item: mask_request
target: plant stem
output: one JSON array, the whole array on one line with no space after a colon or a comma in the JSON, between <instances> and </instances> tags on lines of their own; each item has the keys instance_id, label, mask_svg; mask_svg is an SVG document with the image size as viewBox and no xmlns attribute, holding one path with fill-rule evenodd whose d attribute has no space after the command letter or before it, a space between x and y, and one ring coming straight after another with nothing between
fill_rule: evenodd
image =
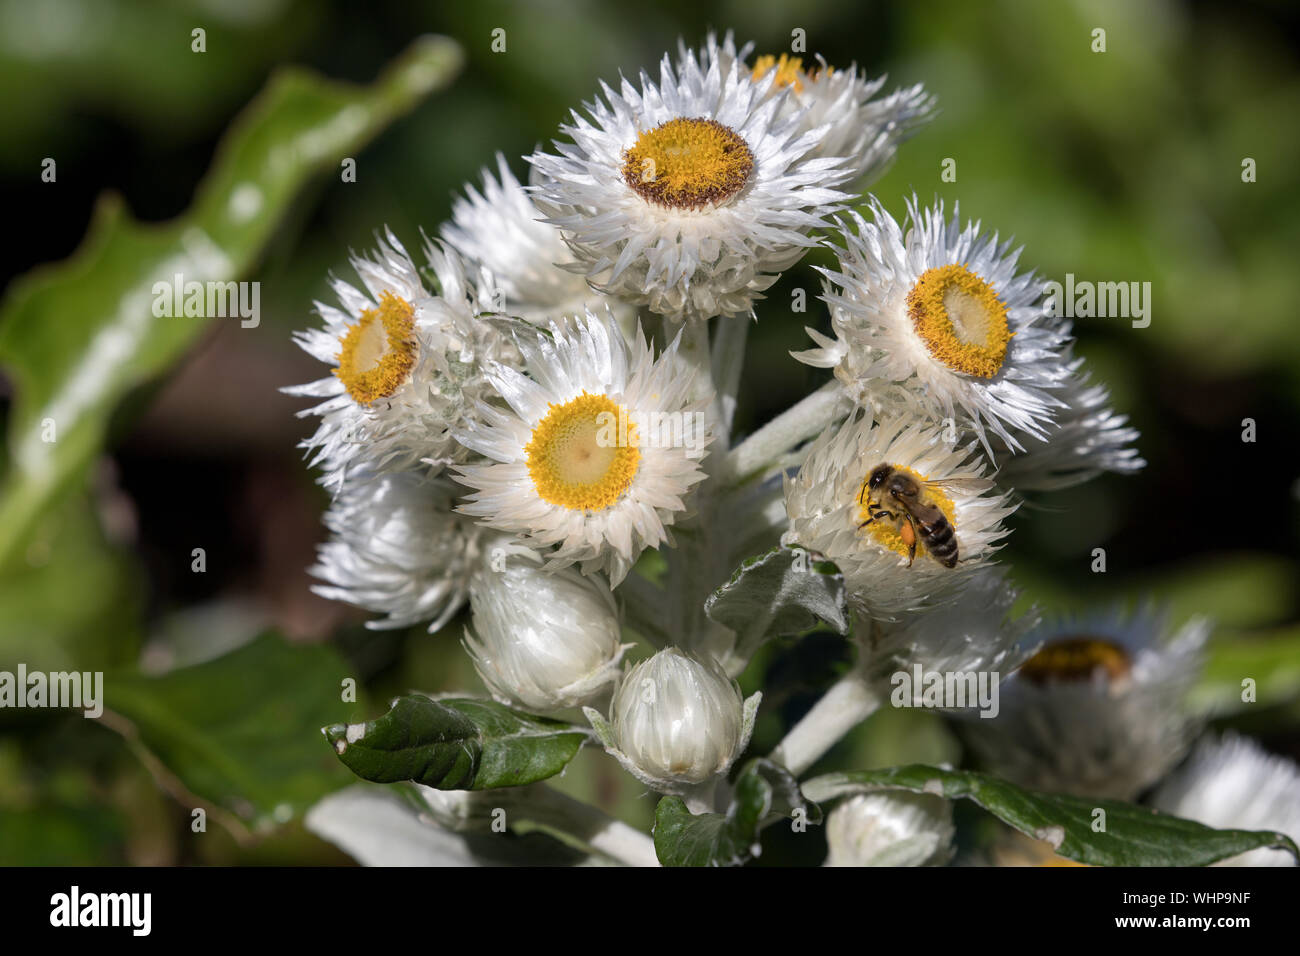
<instances>
[{"instance_id":1,"label":"plant stem","mask_svg":"<svg viewBox=\"0 0 1300 956\"><path fill-rule=\"evenodd\" d=\"M714 392L710 342L707 323L695 320L686 323L682 330L678 353L689 366L697 372L693 391L694 397L701 398Z\"/></svg>"},{"instance_id":2,"label":"plant stem","mask_svg":"<svg viewBox=\"0 0 1300 956\"><path fill-rule=\"evenodd\" d=\"M592 848L624 863L630 866L647 867L656 867L660 865L652 838L621 821L611 818L605 826L590 837L589 844Z\"/></svg>"},{"instance_id":3,"label":"plant stem","mask_svg":"<svg viewBox=\"0 0 1300 956\"><path fill-rule=\"evenodd\" d=\"M723 464L722 474L727 483L733 485L761 470L800 443L822 432L835 419L842 392L838 382L832 380L754 432L729 452Z\"/></svg>"},{"instance_id":4,"label":"plant stem","mask_svg":"<svg viewBox=\"0 0 1300 956\"><path fill-rule=\"evenodd\" d=\"M592 849L629 866L655 867L660 865L650 836L628 825L593 806L545 785L535 795L537 803L534 809L541 811L540 823L558 834L571 834Z\"/></svg>"},{"instance_id":5,"label":"plant stem","mask_svg":"<svg viewBox=\"0 0 1300 956\"><path fill-rule=\"evenodd\" d=\"M733 423L740 381L744 363L746 342L752 319L746 315L714 318L715 329L712 347L712 365L713 377L717 393L715 403L722 431L719 440L727 444Z\"/></svg>"},{"instance_id":6,"label":"plant stem","mask_svg":"<svg viewBox=\"0 0 1300 956\"><path fill-rule=\"evenodd\" d=\"M782 764L796 777L807 770L848 732L872 714L880 705L880 700L861 674L855 669L838 681L788 733L771 755L771 759Z\"/></svg>"},{"instance_id":7,"label":"plant stem","mask_svg":"<svg viewBox=\"0 0 1300 956\"><path fill-rule=\"evenodd\" d=\"M726 541L729 530L716 523L715 504L721 489L720 475L725 462L727 433L714 375L708 322L688 321L682 333L679 354L697 373L694 395L697 399L713 398L705 410L711 431L716 437L702 463L708 477L694 490L696 515L679 525L676 534L677 547L667 555L668 569L666 588L686 619L675 636L679 644L695 651L704 651L716 657L725 654L734 639L730 631L708 618L703 611L704 602L713 589L724 580L730 568L720 565L727 553Z\"/></svg>"},{"instance_id":8,"label":"plant stem","mask_svg":"<svg viewBox=\"0 0 1300 956\"><path fill-rule=\"evenodd\" d=\"M658 650L671 643L665 621L664 609L667 605L666 596L660 587L633 571L624 580L617 591L623 599L627 623Z\"/></svg>"}]
</instances>

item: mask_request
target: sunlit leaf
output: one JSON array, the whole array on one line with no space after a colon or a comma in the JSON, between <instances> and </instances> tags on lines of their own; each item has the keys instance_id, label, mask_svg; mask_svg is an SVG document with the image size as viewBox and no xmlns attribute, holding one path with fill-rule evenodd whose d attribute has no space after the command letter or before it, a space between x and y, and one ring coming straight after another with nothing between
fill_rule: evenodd
<instances>
[{"instance_id":1,"label":"sunlit leaf","mask_svg":"<svg viewBox=\"0 0 1300 956\"><path fill-rule=\"evenodd\" d=\"M560 773L588 738L587 732L563 722L517 712L492 701L448 697L437 701L421 695L398 697L387 714L363 724L337 724L323 728L326 738L334 747L341 761L361 778L374 782L387 783L409 780L435 788L475 790L529 784Z\"/></svg>"},{"instance_id":2,"label":"sunlit leaf","mask_svg":"<svg viewBox=\"0 0 1300 956\"><path fill-rule=\"evenodd\" d=\"M368 88L333 82L295 68L282 71L233 123L189 210L178 219L159 226L136 224L115 195L102 197L83 245L70 260L34 272L15 283L0 315L0 362L16 384L16 396L9 415L7 472L0 484L0 567L21 559L36 522L69 489L79 483L105 440L110 416L124 395L166 370L208 325L212 318L155 316L156 283L235 281L247 276L303 186L315 175L333 168L453 76L462 58L458 46L445 38L427 37L416 42ZM224 321L255 322L237 316Z\"/></svg>"}]
</instances>

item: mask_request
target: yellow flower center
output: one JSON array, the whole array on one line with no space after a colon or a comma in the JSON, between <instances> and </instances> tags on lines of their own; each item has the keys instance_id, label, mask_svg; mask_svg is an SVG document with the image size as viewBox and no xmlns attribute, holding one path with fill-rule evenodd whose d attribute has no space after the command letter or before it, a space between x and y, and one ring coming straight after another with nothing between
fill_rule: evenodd
<instances>
[{"instance_id":1,"label":"yellow flower center","mask_svg":"<svg viewBox=\"0 0 1300 956\"><path fill-rule=\"evenodd\" d=\"M1132 665L1130 655L1122 646L1104 639L1085 636L1074 636L1057 640L1045 646L1021 666L1019 673L1025 679L1040 686L1050 682L1079 682L1091 680L1096 671L1103 671L1111 682L1119 681L1130 673Z\"/></svg>"},{"instance_id":2,"label":"yellow flower center","mask_svg":"<svg viewBox=\"0 0 1300 956\"><path fill-rule=\"evenodd\" d=\"M415 364L418 354L418 342L414 333L414 308L410 303L389 292L383 292L378 309L365 309L356 324L350 326L340 340L341 350L334 373L343 383L354 400L361 404L369 404L379 399L390 397L406 380Z\"/></svg>"},{"instance_id":3,"label":"yellow flower center","mask_svg":"<svg viewBox=\"0 0 1300 956\"><path fill-rule=\"evenodd\" d=\"M802 92L805 77L812 78L802 70L802 58L791 57L783 52L778 58L770 54L762 55L756 58L751 79L756 82L761 79L775 67L776 71L775 84L779 87L791 86L797 92Z\"/></svg>"},{"instance_id":4,"label":"yellow flower center","mask_svg":"<svg viewBox=\"0 0 1300 956\"><path fill-rule=\"evenodd\" d=\"M526 450L529 474L540 497L548 502L575 510L599 511L612 505L631 484L638 470L640 459L636 428L628 422L626 410L606 396L584 393L564 404L550 404L548 413L534 428Z\"/></svg>"},{"instance_id":5,"label":"yellow flower center","mask_svg":"<svg viewBox=\"0 0 1300 956\"><path fill-rule=\"evenodd\" d=\"M991 378L1001 369L1012 334L1008 327L1007 309L987 282L960 264L928 269L921 275L907 296L908 313L916 331L934 357L953 370L982 378Z\"/></svg>"},{"instance_id":6,"label":"yellow flower center","mask_svg":"<svg viewBox=\"0 0 1300 956\"><path fill-rule=\"evenodd\" d=\"M754 158L744 139L731 129L709 118L678 118L639 134L636 143L623 153L623 176L629 187L648 202L675 209L699 209L707 205L719 205L734 196L745 186L754 167Z\"/></svg>"},{"instance_id":7,"label":"yellow flower center","mask_svg":"<svg viewBox=\"0 0 1300 956\"><path fill-rule=\"evenodd\" d=\"M872 514L881 510L890 511L894 516L870 520L862 529L877 545L907 557L911 552L911 544L915 541L917 557L927 554L924 542L914 531L908 520L908 513L901 503L889 496L884 485L872 490L870 481L878 466L867 472L859 489L856 525L861 526L871 518ZM916 501L921 505L937 507L956 531L956 509L952 500L941 491L927 484L929 478L907 467L893 466L893 473L909 477L919 486L920 492Z\"/></svg>"}]
</instances>

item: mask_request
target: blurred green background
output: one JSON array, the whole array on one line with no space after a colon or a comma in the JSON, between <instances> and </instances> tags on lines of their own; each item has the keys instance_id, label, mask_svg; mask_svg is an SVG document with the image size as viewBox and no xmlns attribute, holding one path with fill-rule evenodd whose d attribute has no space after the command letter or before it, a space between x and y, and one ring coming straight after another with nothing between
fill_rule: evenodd
<instances>
[{"instance_id":1,"label":"blurred green background","mask_svg":"<svg viewBox=\"0 0 1300 956\"><path fill-rule=\"evenodd\" d=\"M13 242L1 268L11 307L15 277L78 249L100 193L115 191L138 220L160 223L184 213L228 125L282 64L300 64L331 78L369 84L418 34L442 33L459 41L467 61L461 74L358 152L356 183L321 174L300 191L245 277L261 281L261 326L215 321L165 374L131 390L109 420L107 451L43 513L0 578L0 667L101 669L123 674L112 728L60 712L0 712L0 863L346 863L346 857L301 829L300 813L316 797L350 780L316 733L324 722L375 716L388 696L408 690L479 689L452 624L443 634L364 632L362 613L312 597L308 579L324 500L293 446L309 430L278 386L314 380L320 372L290 341L290 331L312 323L311 304L385 223L411 248L447 216L453 195L501 150L514 168L605 80L656 68L662 53L729 27L761 53L786 51L796 27L832 65L857 64L899 86L922 81L938 98L940 115L907 145L873 192L899 217L907 194L960 200L963 213L1025 245L1022 263L1047 277L1152 283L1152 324L1139 330L1118 319L1079 319L1079 352L1141 431L1146 471L1037 499L1019 514L1006 556L1028 596L1049 608L1152 596L1171 602L1178 617L1207 612L1220 624L1201 700L1275 750L1300 757L1300 627L1297 623L1300 400L1298 139L1300 10L1288 2L867 3L829 0L760 4L713 0L620 6L586 1L358 4L244 0L0 0L0 185ZM818 374L788 358L824 314L790 315L792 289L818 290L812 258L780 280L753 329L737 426L748 431L818 384ZM844 642L819 636L796 646L769 647L744 678L769 689L754 747L770 747L848 658ZM958 758L956 745L938 720L913 712L881 712L825 758L828 767ZM648 826L654 803L602 754L585 750L557 785ZM0 408L11 409L18 382L43 373L11 362L0 379ZM39 339L78 349L78 315L65 315ZM765 860L821 859L813 840L783 847L781 834ZM1261 679L1261 703L1232 709L1243 672ZM36 336L6 307L0 337ZM343 676L360 680L362 700L335 704ZM1108 573L1089 573L1092 548L1107 548ZM210 808L207 832L194 833L192 809ZM43 158L57 159L57 182L41 182ZM1257 442L1241 442L1242 419L1257 421ZM206 53L191 52L193 28L206 30ZM1256 160L1257 182L1242 182L1244 158ZM956 183L939 179L946 158L956 160ZM1092 52L1094 28L1106 30L1106 53ZM190 568L195 547L206 549L206 571ZM495 28L506 30L506 51L491 51Z\"/></svg>"}]
</instances>

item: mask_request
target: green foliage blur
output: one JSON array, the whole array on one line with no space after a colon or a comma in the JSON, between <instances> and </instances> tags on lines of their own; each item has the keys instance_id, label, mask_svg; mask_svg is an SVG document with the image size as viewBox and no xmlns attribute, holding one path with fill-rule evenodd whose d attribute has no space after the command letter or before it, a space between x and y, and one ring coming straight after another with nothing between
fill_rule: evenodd
<instances>
[{"instance_id":1,"label":"green foliage blur","mask_svg":"<svg viewBox=\"0 0 1300 956\"><path fill-rule=\"evenodd\" d=\"M462 46L466 64L449 89L429 96L357 154L356 183L325 170L295 194L245 277L262 282L262 323L254 330L223 319L190 342L187 356L130 387L120 406L102 408L108 443L85 478L69 484L0 574L0 668L107 670L111 719L0 710L0 864L346 863L348 858L302 829L301 812L318 796L351 780L318 733L324 723L377 716L388 697L409 691L482 690L459 645L459 621L439 635L364 631L363 615L312 597L308 575L324 500L293 446L309 429L278 389L319 375L289 339L312 322L311 304L386 224L411 248L448 216L453 196L501 151L522 178L522 155L550 142L569 113L622 73L655 72L661 55L730 27L760 53L787 51L794 28L806 31L809 52L889 76L888 88L922 82L938 97L939 117L907 144L873 192L900 218L905 196L940 197L1024 246L1021 263L1048 278L1151 282L1152 324L1137 330L1121 319L1079 319L1079 352L1140 430L1147 470L1027 502L1004 554L1027 597L1052 610L1152 597L1217 620L1212 661L1198 696L1219 718L1300 759L1300 341L1293 312L1300 299L1300 135L1300 10L1285 2L988 2L867 3L839 0L770 4L701 0L625 5L568 0L352 4L281 0L0 0L0 187L15 243L4 259L0 339L11 335L13 279L78 250L100 193L116 192L138 220L162 223L185 212L226 128L280 65L299 64L330 78L368 84L420 34L446 34ZM822 381L787 353L807 346L804 325L825 328L813 255L772 288L751 334L737 428L750 431ZM742 681L767 690L753 749L766 752L849 660L844 642L819 635L765 648ZM960 746L933 714L883 710L843 741L818 767L854 769L959 759ZM602 754L586 748L555 786L648 828L654 800ZM775 833L762 862L821 862L816 844ZM11 411L37 366L0 369L0 408ZM1260 678L1261 703L1247 710L1234 700L1242 668ZM80 356L75 315L47 340ZM1093 548L1107 549L1107 573L1089 571ZM339 701L340 681L358 681L359 699ZM791 312L793 290L808 290L808 313ZM57 182L41 182L44 158L57 160ZM206 30L206 53L191 51L194 28ZM1242 442L1243 419L1256 421L1257 441ZM194 832L196 807L208 808L206 832ZM1106 52L1092 51L1096 28L1106 30ZM505 29L506 51L491 50L496 28ZM193 570L193 548L205 549L205 571ZM1245 159L1254 159L1255 182L1242 182ZM951 158L957 181L939 178Z\"/></svg>"}]
</instances>

